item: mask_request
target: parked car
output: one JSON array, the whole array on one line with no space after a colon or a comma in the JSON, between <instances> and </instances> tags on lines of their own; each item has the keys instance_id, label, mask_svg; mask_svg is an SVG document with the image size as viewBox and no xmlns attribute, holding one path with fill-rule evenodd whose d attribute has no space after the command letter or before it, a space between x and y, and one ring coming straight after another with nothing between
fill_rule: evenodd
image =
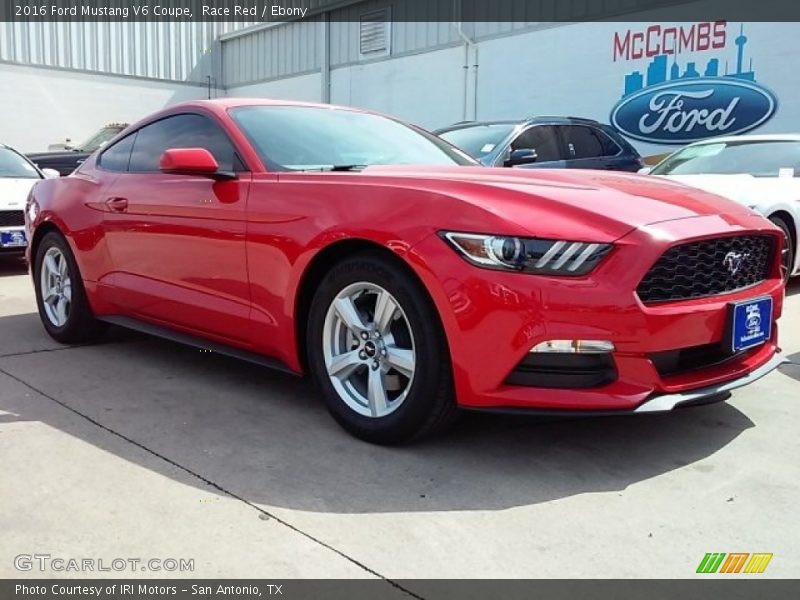
<instances>
[{"instance_id":1,"label":"parked car","mask_svg":"<svg viewBox=\"0 0 800 600\"><path fill-rule=\"evenodd\" d=\"M783 251L783 268L787 277L800 273L800 258L797 251L798 237L800 233L800 134L784 135L746 135L717 138L691 144L675 152L651 169L643 169L642 172L665 177L726 197L757 211L768 218L784 232L786 239Z\"/></svg>"},{"instance_id":2,"label":"parked car","mask_svg":"<svg viewBox=\"0 0 800 600\"><path fill-rule=\"evenodd\" d=\"M26 155L40 168L50 168L58 171L60 175L69 175L95 151L112 139L127 127L128 123L113 123L105 126L84 142L74 147L68 147L63 150L31 153Z\"/></svg>"},{"instance_id":3,"label":"parked car","mask_svg":"<svg viewBox=\"0 0 800 600\"><path fill-rule=\"evenodd\" d=\"M487 169L439 138L389 117L355 109L278 101L227 98L178 104L143 120L82 165L75 176L42 182L34 188L27 210L33 281L42 325L55 340L72 344L97 338L106 322L122 325L290 371L312 374L332 415L351 433L375 443L398 443L437 429L452 419L459 408L597 413L643 413L717 400L779 366L776 322L784 303L779 256L782 233L762 217L731 201L676 183L629 174L592 171Z\"/></svg>"},{"instance_id":4,"label":"parked car","mask_svg":"<svg viewBox=\"0 0 800 600\"><path fill-rule=\"evenodd\" d=\"M466 152L486 166L503 167L603 169L634 172L644 166L639 153L617 132L610 126L592 120L573 117L537 117L523 120L463 122L435 131L437 135Z\"/></svg>"},{"instance_id":5,"label":"parked car","mask_svg":"<svg viewBox=\"0 0 800 600\"><path fill-rule=\"evenodd\" d=\"M58 173L48 170L42 171L21 154L9 146L0 144L0 254L24 252L27 241L24 225L24 212L26 199L34 184L45 177L58 177Z\"/></svg>"}]
</instances>

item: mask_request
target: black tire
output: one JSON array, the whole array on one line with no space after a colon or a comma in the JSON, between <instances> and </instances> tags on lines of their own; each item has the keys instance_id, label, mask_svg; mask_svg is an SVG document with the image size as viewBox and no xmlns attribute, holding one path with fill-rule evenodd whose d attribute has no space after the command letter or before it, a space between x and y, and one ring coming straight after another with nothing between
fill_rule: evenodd
<instances>
[{"instance_id":1,"label":"black tire","mask_svg":"<svg viewBox=\"0 0 800 600\"><path fill-rule=\"evenodd\" d=\"M786 249L786 253L782 258L783 262L781 267L786 269L784 279L788 281L794 267L796 253L796 250L792 241L793 240L790 228L787 222L782 218L778 216L770 217L770 221L782 230L785 237Z\"/></svg>"},{"instance_id":2,"label":"black tire","mask_svg":"<svg viewBox=\"0 0 800 600\"><path fill-rule=\"evenodd\" d=\"M432 303L421 284L401 266L391 259L378 252L366 252L346 259L335 265L322 280L313 298L310 310L306 343L309 369L316 384L321 391L329 411L341 426L355 436L368 442L385 445L400 444L440 430L453 421L458 413L453 386L449 351L440 320ZM364 416L352 409L336 391L327 372L323 347L324 329L327 311L337 295L348 286L361 281L377 285L389 292L399 304L411 330L415 344L416 355L414 376L404 400L394 412L381 417Z\"/></svg>"},{"instance_id":3,"label":"black tire","mask_svg":"<svg viewBox=\"0 0 800 600\"><path fill-rule=\"evenodd\" d=\"M81 275L76 262L68 244L60 233L52 231L44 236L38 245L32 266L35 292L38 310L44 328L51 337L60 343L69 344L89 343L98 340L108 326L95 318L88 303ZM66 260L68 273L71 283L71 300L66 321L60 326L53 323L45 310L42 294L42 269L45 256L50 248L57 248Z\"/></svg>"}]
</instances>

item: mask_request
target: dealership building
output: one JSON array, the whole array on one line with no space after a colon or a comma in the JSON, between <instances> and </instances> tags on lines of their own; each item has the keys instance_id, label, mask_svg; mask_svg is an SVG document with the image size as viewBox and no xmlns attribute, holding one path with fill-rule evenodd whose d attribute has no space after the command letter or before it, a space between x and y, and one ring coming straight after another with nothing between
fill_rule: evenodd
<instances>
[{"instance_id":1,"label":"dealership building","mask_svg":"<svg viewBox=\"0 0 800 600\"><path fill-rule=\"evenodd\" d=\"M43 150L52 143L83 139L108 122L133 122L152 111L183 100L225 96L250 96L334 103L368 108L392 114L431 129L464 120L518 118L537 115L582 116L614 124L644 154L662 153L693 140L722 134L792 132L800 129L800 78L793 59L800 53L800 23L717 21L707 18L716 1L682 2L698 6L697 19L674 22L673 0L568 0L564 2L382 0L293 2L308 8L303 16L271 22L99 22L86 25L63 22L0 22L0 141L27 151Z\"/></svg>"}]
</instances>

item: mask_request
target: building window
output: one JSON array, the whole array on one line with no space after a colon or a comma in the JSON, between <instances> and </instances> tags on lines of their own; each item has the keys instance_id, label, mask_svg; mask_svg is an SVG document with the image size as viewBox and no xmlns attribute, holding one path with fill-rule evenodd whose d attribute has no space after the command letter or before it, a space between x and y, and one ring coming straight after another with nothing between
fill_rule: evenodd
<instances>
[{"instance_id":1,"label":"building window","mask_svg":"<svg viewBox=\"0 0 800 600\"><path fill-rule=\"evenodd\" d=\"M375 11L362 15L360 20L359 41L359 52L362 57L370 57L390 54L390 43L391 11L388 7L383 9Z\"/></svg>"}]
</instances>

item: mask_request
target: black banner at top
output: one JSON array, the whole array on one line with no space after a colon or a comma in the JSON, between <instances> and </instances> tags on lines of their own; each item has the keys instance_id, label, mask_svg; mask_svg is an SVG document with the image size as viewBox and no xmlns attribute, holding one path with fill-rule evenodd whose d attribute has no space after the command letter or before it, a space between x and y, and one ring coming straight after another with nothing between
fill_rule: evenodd
<instances>
[{"instance_id":1,"label":"black banner at top","mask_svg":"<svg viewBox=\"0 0 800 600\"><path fill-rule=\"evenodd\" d=\"M62 21L67 22L111 21L188 22L194 21L262 23L309 19L325 15L332 21L353 21L387 7L392 21L410 22L510 22L525 23L590 21L595 20L640 21L653 19L679 21L800 21L800 3L795 0L0 0L0 21L16 22Z\"/></svg>"}]
</instances>

